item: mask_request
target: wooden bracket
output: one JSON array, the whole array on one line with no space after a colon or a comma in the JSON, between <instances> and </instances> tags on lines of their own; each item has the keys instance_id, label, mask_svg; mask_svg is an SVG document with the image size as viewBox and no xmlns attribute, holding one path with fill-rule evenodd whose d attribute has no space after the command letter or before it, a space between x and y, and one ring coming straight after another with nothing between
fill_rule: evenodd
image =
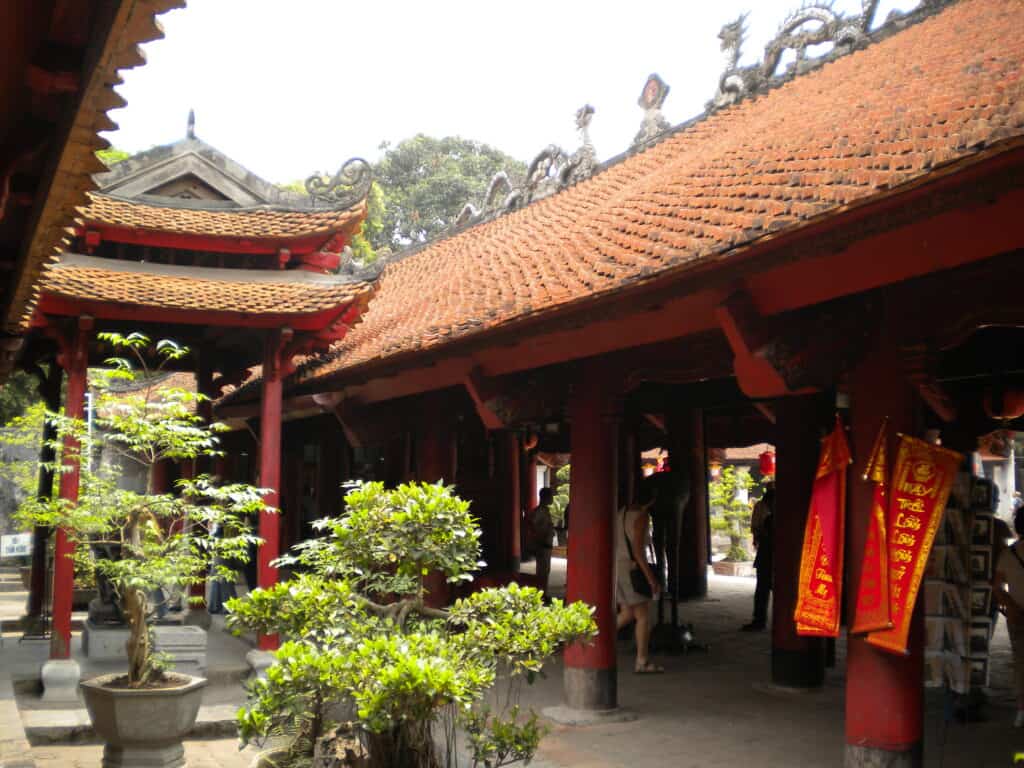
<instances>
[{"instance_id":1,"label":"wooden bracket","mask_svg":"<svg viewBox=\"0 0 1024 768\"><path fill-rule=\"evenodd\" d=\"M904 349L903 359L906 378L917 390L922 399L943 422L948 423L955 422L957 415L957 407L952 397L942 384L936 379L933 373L934 356L927 347L921 345Z\"/></svg>"},{"instance_id":2,"label":"wooden bracket","mask_svg":"<svg viewBox=\"0 0 1024 768\"><path fill-rule=\"evenodd\" d=\"M362 437L352 425L351 419L347 415L348 410L344 392L326 392L313 395L313 402L326 413L333 414L344 434L347 441L352 448L363 448L365 443Z\"/></svg>"},{"instance_id":3,"label":"wooden bracket","mask_svg":"<svg viewBox=\"0 0 1024 768\"><path fill-rule=\"evenodd\" d=\"M499 414L492 409L488 404L495 394L493 385L482 373L479 367L474 367L464 376L463 383L474 404L477 413L486 430L504 429L506 424Z\"/></svg>"},{"instance_id":4,"label":"wooden bracket","mask_svg":"<svg viewBox=\"0 0 1024 768\"><path fill-rule=\"evenodd\" d=\"M752 398L774 397L791 394L781 376L768 361L758 356L758 350L766 344L767 335L764 329L764 321L758 312L749 293L743 289L733 292L716 310L716 316L734 354L734 371L740 387L746 395Z\"/></svg>"}]
</instances>

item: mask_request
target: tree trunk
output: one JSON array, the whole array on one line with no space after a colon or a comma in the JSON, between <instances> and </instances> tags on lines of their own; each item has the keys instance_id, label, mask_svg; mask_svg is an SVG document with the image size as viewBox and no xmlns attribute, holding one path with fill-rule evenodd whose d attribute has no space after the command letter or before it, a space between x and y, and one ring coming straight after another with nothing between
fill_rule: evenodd
<instances>
[{"instance_id":1,"label":"tree trunk","mask_svg":"<svg viewBox=\"0 0 1024 768\"><path fill-rule=\"evenodd\" d=\"M146 623L147 599L144 593L136 589L128 589L125 593L125 612L128 619L130 632L127 644L127 648L129 663L129 682L132 687L140 687L147 684L150 672L148 663L150 652L150 638Z\"/></svg>"}]
</instances>

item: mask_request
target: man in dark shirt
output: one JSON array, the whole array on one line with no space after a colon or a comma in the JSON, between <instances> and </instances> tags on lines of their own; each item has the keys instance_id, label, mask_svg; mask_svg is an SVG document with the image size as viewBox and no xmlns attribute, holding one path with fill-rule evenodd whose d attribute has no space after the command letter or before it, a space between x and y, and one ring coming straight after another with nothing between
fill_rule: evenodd
<instances>
[{"instance_id":1,"label":"man in dark shirt","mask_svg":"<svg viewBox=\"0 0 1024 768\"><path fill-rule=\"evenodd\" d=\"M774 487L769 486L755 506L752 516L752 531L754 545L757 551L754 562L757 578L754 600L754 610L752 622L742 626L742 631L760 631L765 629L767 624L767 612L773 584L773 533Z\"/></svg>"},{"instance_id":2,"label":"man in dark shirt","mask_svg":"<svg viewBox=\"0 0 1024 768\"><path fill-rule=\"evenodd\" d=\"M548 486L540 490L538 506L531 513L531 524L536 554L536 571L538 586L547 595L550 572L554 530L553 522L550 511L553 500L553 492Z\"/></svg>"}]
</instances>

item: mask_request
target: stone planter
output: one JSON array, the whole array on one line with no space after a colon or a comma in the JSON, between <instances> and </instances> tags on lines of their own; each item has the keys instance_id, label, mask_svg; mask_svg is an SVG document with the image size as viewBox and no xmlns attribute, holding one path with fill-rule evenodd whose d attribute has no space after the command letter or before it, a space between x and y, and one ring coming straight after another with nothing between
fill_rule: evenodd
<instances>
[{"instance_id":1,"label":"stone planter","mask_svg":"<svg viewBox=\"0 0 1024 768\"><path fill-rule=\"evenodd\" d=\"M714 573L718 575L751 577L756 576L752 561L723 561L713 563L712 568Z\"/></svg>"},{"instance_id":2,"label":"stone planter","mask_svg":"<svg viewBox=\"0 0 1024 768\"><path fill-rule=\"evenodd\" d=\"M177 687L158 689L135 689L107 687L109 683L123 674L116 673L98 677L81 683L81 690L96 734L104 742L103 768L177 768L185 765L183 738L194 726L202 699L202 690L207 684L206 679L177 674L171 675L183 682Z\"/></svg>"},{"instance_id":3,"label":"stone planter","mask_svg":"<svg viewBox=\"0 0 1024 768\"><path fill-rule=\"evenodd\" d=\"M72 595L72 609L76 611L84 611L88 610L90 601L99 596L98 589L91 587L74 587Z\"/></svg>"},{"instance_id":4,"label":"stone planter","mask_svg":"<svg viewBox=\"0 0 1024 768\"><path fill-rule=\"evenodd\" d=\"M278 768L282 759L287 756L288 750L285 748L275 748L266 750L255 756L248 768Z\"/></svg>"}]
</instances>

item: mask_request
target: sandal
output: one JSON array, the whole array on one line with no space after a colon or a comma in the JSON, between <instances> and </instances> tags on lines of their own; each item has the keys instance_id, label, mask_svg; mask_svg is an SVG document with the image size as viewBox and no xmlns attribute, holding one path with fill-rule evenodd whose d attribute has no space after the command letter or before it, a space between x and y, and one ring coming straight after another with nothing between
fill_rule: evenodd
<instances>
[{"instance_id":1,"label":"sandal","mask_svg":"<svg viewBox=\"0 0 1024 768\"><path fill-rule=\"evenodd\" d=\"M665 668L650 661L648 661L642 664L637 663L634 668L635 674L661 674L665 672Z\"/></svg>"}]
</instances>

